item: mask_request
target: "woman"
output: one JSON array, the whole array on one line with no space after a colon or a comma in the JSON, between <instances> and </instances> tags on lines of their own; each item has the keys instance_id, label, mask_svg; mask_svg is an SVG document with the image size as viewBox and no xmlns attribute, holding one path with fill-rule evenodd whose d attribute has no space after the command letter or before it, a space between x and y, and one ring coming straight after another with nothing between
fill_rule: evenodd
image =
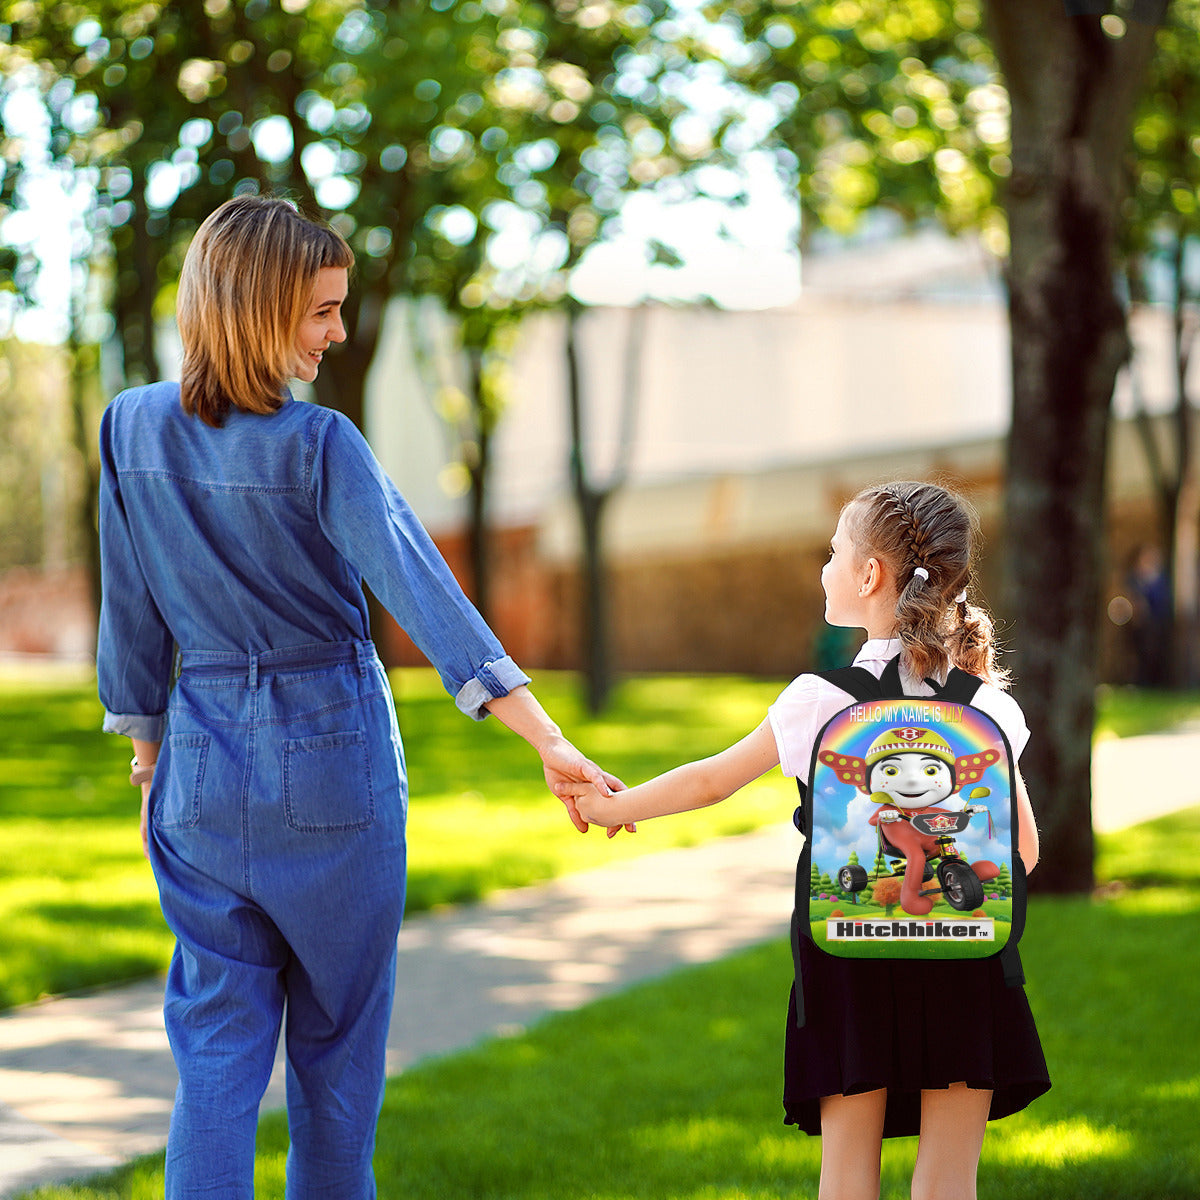
<instances>
[{"instance_id":1,"label":"woman","mask_svg":"<svg viewBox=\"0 0 1200 1200\"><path fill-rule=\"evenodd\" d=\"M432 543L353 425L338 412L290 399L287 379L315 380L326 348L346 338L341 316L353 254L340 236L277 199L245 197L226 202L204 222L188 250L178 289L178 323L185 353L180 384L160 383L123 392L101 422L101 540L104 583L97 670L107 731L131 736L135 753L131 781L142 786L142 834L177 944L166 984L165 1021L180 1075L167 1152L167 1195L252 1196L256 1118L285 1011L289 1125L288 1195L348 1198L374 1196L371 1162L395 972L395 943L404 904L406 785L402 748L387 680L369 638L363 579L433 663L462 711L479 720L490 712L535 747L551 787L573 780L620 787L566 741L525 685L529 682L467 600ZM588 828L568 803L576 827Z\"/></svg>"}]
</instances>

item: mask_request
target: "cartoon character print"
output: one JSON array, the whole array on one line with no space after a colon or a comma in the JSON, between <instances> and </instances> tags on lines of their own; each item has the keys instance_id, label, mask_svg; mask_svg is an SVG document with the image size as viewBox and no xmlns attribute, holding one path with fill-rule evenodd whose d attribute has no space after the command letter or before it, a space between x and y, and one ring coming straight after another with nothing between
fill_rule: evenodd
<instances>
[{"instance_id":1,"label":"cartoon character print","mask_svg":"<svg viewBox=\"0 0 1200 1200\"><path fill-rule=\"evenodd\" d=\"M900 727L886 731L871 744L864 758L822 750L818 759L833 770L841 782L855 786L879 805L869 822L880 829L884 841L907 859L899 902L903 910L913 916L927 915L933 907L933 897L922 895L926 860L939 854L937 839L914 828L910 819L923 814L949 812L941 803L982 777L987 768L999 760L1000 754L993 748L957 757L945 739L932 730L918 727ZM999 867L986 859L970 864L982 883L999 875ZM987 811L980 806L966 805L965 812ZM971 796L989 794L989 789L979 788Z\"/></svg>"}]
</instances>

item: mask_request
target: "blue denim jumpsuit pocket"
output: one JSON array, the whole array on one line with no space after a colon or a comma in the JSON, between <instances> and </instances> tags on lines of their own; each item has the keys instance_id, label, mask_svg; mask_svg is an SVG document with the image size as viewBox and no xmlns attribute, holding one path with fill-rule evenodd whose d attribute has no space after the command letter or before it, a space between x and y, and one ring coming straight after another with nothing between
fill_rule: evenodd
<instances>
[{"instance_id":1,"label":"blue denim jumpsuit pocket","mask_svg":"<svg viewBox=\"0 0 1200 1200\"><path fill-rule=\"evenodd\" d=\"M288 1197L369 1197L375 1194L371 1165L395 975L395 946L404 904L406 789L401 742L388 681L370 643L349 641L247 655L228 652L185 653L168 711L166 735L151 797L151 857L166 918L178 940L167 982L164 1014L180 1077L168 1146L168 1196L250 1197L258 1105L271 1071L280 1025L286 1013L290 1150Z\"/></svg>"}]
</instances>

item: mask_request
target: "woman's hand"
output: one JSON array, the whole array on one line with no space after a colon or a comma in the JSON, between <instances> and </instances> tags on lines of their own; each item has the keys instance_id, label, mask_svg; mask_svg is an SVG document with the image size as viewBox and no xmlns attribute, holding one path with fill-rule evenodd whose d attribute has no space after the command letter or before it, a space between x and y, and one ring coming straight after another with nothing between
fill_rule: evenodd
<instances>
[{"instance_id":1,"label":"woman's hand","mask_svg":"<svg viewBox=\"0 0 1200 1200\"><path fill-rule=\"evenodd\" d=\"M141 790L140 831L144 855L149 859L149 801L152 779L152 772L161 750L161 743L131 738L134 757L131 766L142 772L149 768L151 776L140 783Z\"/></svg>"},{"instance_id":2,"label":"woman's hand","mask_svg":"<svg viewBox=\"0 0 1200 1200\"><path fill-rule=\"evenodd\" d=\"M527 687L523 685L513 689L506 696L493 698L484 706L501 722L528 742L539 753L548 787L565 805L571 821L580 832L586 832L589 824L580 814L567 785L588 784L604 795L626 786L614 776L608 774L579 752L564 736ZM607 830L610 837L620 830L619 824ZM635 831L632 825L627 825L630 832Z\"/></svg>"},{"instance_id":3,"label":"woman's hand","mask_svg":"<svg viewBox=\"0 0 1200 1200\"><path fill-rule=\"evenodd\" d=\"M140 831L144 857L149 858L149 800L151 784L147 782L141 785L142 795L140 817Z\"/></svg>"},{"instance_id":4,"label":"woman's hand","mask_svg":"<svg viewBox=\"0 0 1200 1200\"><path fill-rule=\"evenodd\" d=\"M537 748L542 759L545 778L550 789L564 804L572 822L580 832L586 832L590 823L602 823L582 816L575 795L610 796L613 792L625 790L625 784L616 777L604 771L580 752L564 737L558 735ZM613 837L623 827L619 824L607 828L608 837ZM631 824L624 826L629 832L636 832L636 827Z\"/></svg>"}]
</instances>

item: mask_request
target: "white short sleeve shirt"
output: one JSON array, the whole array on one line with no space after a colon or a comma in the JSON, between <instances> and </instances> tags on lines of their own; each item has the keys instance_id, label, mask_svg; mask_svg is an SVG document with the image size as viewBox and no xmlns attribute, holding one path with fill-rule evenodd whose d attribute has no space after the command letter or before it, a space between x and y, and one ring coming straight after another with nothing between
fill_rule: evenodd
<instances>
[{"instance_id":1,"label":"white short sleeve shirt","mask_svg":"<svg viewBox=\"0 0 1200 1200\"><path fill-rule=\"evenodd\" d=\"M767 712L777 745L783 774L807 781L813 748L819 733L828 720L853 701L849 694L816 675L804 673L791 682ZM988 684L983 684L971 704L992 718L1008 738L1014 758L1018 760L1029 738L1029 732L1019 705L1010 695ZM854 660L854 665L864 667L878 678L890 660L900 653L901 643L897 640L873 639L866 642ZM913 696L934 694L927 684L903 677L904 689Z\"/></svg>"}]
</instances>

